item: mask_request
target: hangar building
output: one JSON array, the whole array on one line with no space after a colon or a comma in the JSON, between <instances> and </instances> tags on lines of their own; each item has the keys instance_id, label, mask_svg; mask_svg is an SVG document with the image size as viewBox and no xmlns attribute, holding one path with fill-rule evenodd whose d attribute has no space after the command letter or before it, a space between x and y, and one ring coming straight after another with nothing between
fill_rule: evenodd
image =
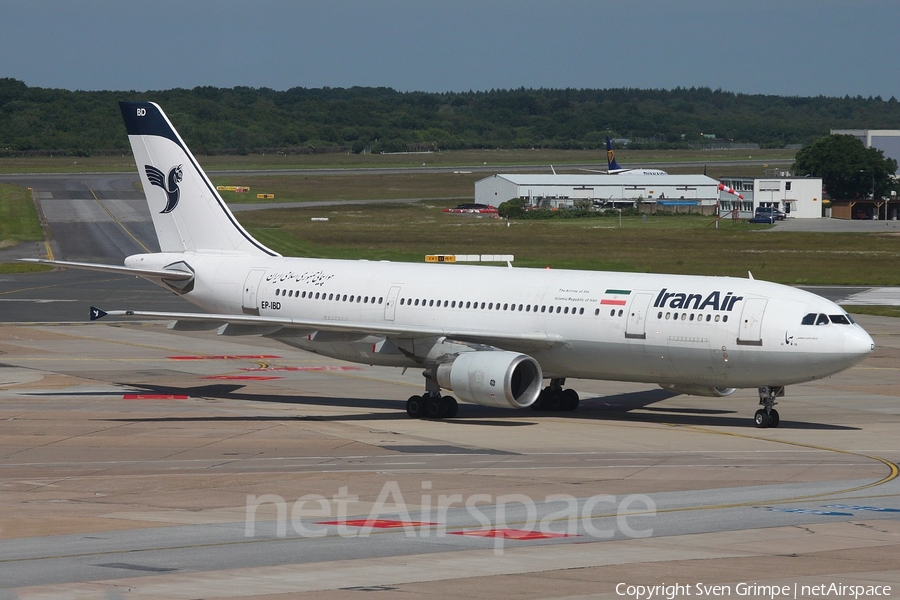
<instances>
[{"instance_id":1,"label":"hangar building","mask_svg":"<svg viewBox=\"0 0 900 600\"><path fill-rule=\"evenodd\" d=\"M858 139L868 148L874 148L883 151L885 157L896 159L900 164L900 130L873 130L831 129L831 135L850 135Z\"/></svg>"},{"instance_id":2,"label":"hangar building","mask_svg":"<svg viewBox=\"0 0 900 600\"><path fill-rule=\"evenodd\" d=\"M518 198L528 199L529 204L548 206L552 208L572 206L578 203L589 201L596 206L617 207L636 206L639 199L646 204L654 204L660 208L697 207L693 211L714 213L719 196L718 181L704 175L670 175L546 174L496 174L475 182L475 202L496 206L508 200Z\"/></svg>"}]
</instances>

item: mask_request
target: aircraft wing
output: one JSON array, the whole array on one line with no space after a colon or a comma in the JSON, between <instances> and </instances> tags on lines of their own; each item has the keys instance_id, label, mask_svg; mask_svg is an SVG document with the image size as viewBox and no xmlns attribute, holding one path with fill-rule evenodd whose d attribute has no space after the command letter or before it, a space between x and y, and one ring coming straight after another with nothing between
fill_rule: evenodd
<instances>
[{"instance_id":1,"label":"aircraft wing","mask_svg":"<svg viewBox=\"0 0 900 600\"><path fill-rule=\"evenodd\" d=\"M323 331L402 338L447 337L455 340L487 344L504 348L547 348L566 343L565 339L555 334L543 332L498 332L494 331L435 327L408 327L387 323L379 324L321 320L303 320L268 316L164 312L125 310L117 310L105 311L96 307L91 307L90 317L92 321L108 316L113 317L129 317L152 320L169 320L203 322L214 324L230 324L261 327L280 327L305 331Z\"/></svg>"},{"instance_id":2,"label":"aircraft wing","mask_svg":"<svg viewBox=\"0 0 900 600\"><path fill-rule=\"evenodd\" d=\"M25 258L18 261L63 267L90 270L120 274L125 274L148 278L163 279L170 281L186 281L193 278L194 274L188 271L184 271L164 269L145 269L96 263L87 263L41 259Z\"/></svg>"}]
</instances>

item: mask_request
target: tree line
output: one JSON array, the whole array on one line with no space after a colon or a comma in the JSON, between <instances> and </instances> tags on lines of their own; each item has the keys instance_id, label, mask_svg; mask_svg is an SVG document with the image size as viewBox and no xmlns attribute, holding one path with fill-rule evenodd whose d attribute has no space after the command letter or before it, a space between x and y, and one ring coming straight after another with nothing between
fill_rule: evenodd
<instances>
[{"instance_id":1,"label":"tree line","mask_svg":"<svg viewBox=\"0 0 900 600\"><path fill-rule=\"evenodd\" d=\"M395 91L389 88L293 88L283 91L251 87L174 89L158 91L76 91L31 87L18 80L0 77L0 155L58 152L84 154L125 151L128 146L118 106L118 100L149 100L160 104L193 150L200 154L271 152L387 152L487 148L602 149L606 136L637 140L630 147L687 148L713 133L717 138L771 148L811 143L835 128L900 129L900 105L894 97L793 97L741 94L707 88L647 89L524 89L436 93Z\"/></svg>"}]
</instances>

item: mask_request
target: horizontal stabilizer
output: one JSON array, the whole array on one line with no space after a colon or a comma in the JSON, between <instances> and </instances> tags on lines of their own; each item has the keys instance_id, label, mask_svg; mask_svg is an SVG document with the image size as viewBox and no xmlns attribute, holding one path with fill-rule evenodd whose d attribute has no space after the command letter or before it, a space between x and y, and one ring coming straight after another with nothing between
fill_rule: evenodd
<instances>
[{"instance_id":1,"label":"horizontal stabilizer","mask_svg":"<svg viewBox=\"0 0 900 600\"><path fill-rule=\"evenodd\" d=\"M194 274L190 272L182 271L159 269L145 269L95 263L88 263L27 258L18 260L21 262L25 262L50 265L60 267L132 275L140 277L173 281L186 281L193 278Z\"/></svg>"}]
</instances>

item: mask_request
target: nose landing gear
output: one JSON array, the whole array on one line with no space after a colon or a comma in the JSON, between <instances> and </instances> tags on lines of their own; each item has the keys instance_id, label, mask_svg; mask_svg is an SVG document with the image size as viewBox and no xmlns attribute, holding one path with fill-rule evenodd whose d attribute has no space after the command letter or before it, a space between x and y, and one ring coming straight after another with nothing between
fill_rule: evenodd
<instances>
[{"instance_id":1,"label":"nose landing gear","mask_svg":"<svg viewBox=\"0 0 900 600\"><path fill-rule=\"evenodd\" d=\"M780 419L779 414L774 408L776 397L784 397L784 386L764 386L758 388L760 401L758 403L764 407L756 411L754 418L754 423L757 428L779 427Z\"/></svg>"}]
</instances>

